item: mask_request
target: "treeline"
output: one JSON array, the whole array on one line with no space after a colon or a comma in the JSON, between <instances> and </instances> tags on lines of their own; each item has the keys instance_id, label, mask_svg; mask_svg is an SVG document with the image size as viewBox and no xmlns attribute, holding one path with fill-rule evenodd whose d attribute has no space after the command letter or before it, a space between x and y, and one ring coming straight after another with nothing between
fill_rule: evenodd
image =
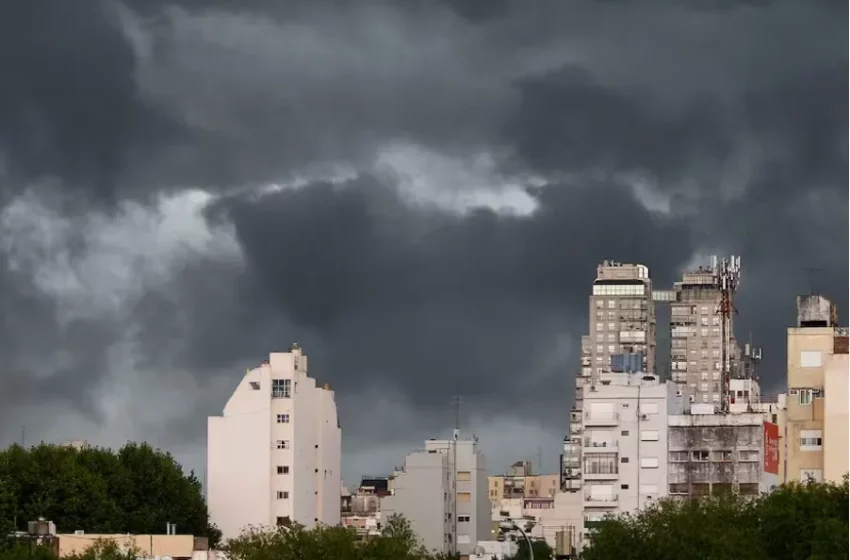
<instances>
[{"instance_id":1,"label":"treeline","mask_svg":"<svg viewBox=\"0 0 850 560\"><path fill-rule=\"evenodd\" d=\"M694 501L663 500L635 515L602 520L593 530L590 546L583 551L582 560L846 560L850 554L848 539L850 528L848 521L848 481L846 475L843 484L790 484L753 500L732 496L723 496Z\"/></svg>"},{"instance_id":2,"label":"treeline","mask_svg":"<svg viewBox=\"0 0 850 560\"><path fill-rule=\"evenodd\" d=\"M186 475L171 455L142 444L129 443L117 451L99 448L78 449L71 447L44 444L27 449L14 445L0 452L0 536L27 529L27 522L42 517L55 523L58 532L116 533L153 534L164 533L167 522L176 523L178 532L209 537L211 546L218 545L221 534L210 522L202 491L202 484L192 472Z\"/></svg>"}]
</instances>

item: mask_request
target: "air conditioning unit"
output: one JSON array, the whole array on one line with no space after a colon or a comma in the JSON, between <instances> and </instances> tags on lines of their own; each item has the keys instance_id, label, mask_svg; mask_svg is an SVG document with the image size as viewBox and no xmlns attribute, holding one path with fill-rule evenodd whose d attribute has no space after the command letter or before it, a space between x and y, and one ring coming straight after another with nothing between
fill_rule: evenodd
<instances>
[{"instance_id":1,"label":"air conditioning unit","mask_svg":"<svg viewBox=\"0 0 850 560\"><path fill-rule=\"evenodd\" d=\"M695 401L695 397L692 395L689 396L689 401L690 403L694 403Z\"/></svg>"},{"instance_id":2,"label":"air conditioning unit","mask_svg":"<svg viewBox=\"0 0 850 560\"><path fill-rule=\"evenodd\" d=\"M677 397L681 397L683 394L684 393L680 390L678 390L677 389L676 394Z\"/></svg>"}]
</instances>

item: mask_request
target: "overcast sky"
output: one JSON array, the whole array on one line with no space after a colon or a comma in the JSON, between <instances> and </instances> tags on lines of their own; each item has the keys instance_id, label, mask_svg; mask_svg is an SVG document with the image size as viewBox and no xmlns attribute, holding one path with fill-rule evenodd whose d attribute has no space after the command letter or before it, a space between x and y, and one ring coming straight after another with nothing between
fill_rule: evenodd
<instances>
[{"instance_id":1,"label":"overcast sky","mask_svg":"<svg viewBox=\"0 0 850 560\"><path fill-rule=\"evenodd\" d=\"M462 427L478 435L493 473L541 452L546 472L557 470L596 263L606 258L647 264L656 287L669 287L684 268L706 262L711 253L742 255L737 334L764 347L763 377L767 392L779 392L784 378L785 328L794 321L794 296L816 290L835 298L846 324L848 304L847 2L828 0L571 1L567 0L173 0L0 2L0 272L0 445L18 440L25 425L28 443L83 438L104 446L143 439L172 452L188 467L203 472L206 416L219 413L244 371L297 340L309 355L312 376L335 387L343 431L345 480L387 472L427 438L447 436L453 423L452 394L463 394Z\"/></svg>"}]
</instances>

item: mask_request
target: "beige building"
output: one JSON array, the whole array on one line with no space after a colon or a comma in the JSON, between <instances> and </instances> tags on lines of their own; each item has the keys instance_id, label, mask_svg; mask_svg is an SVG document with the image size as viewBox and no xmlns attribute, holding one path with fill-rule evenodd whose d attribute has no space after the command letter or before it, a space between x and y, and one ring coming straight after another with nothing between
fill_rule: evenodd
<instances>
[{"instance_id":1,"label":"beige building","mask_svg":"<svg viewBox=\"0 0 850 560\"><path fill-rule=\"evenodd\" d=\"M833 303L819 294L797 297L797 326L788 329L787 382L788 390L785 419L784 481L839 481L848 471L848 347L847 329L837 327L837 312Z\"/></svg>"},{"instance_id":2,"label":"beige building","mask_svg":"<svg viewBox=\"0 0 850 560\"><path fill-rule=\"evenodd\" d=\"M505 475L488 476L488 496L494 509L498 508L504 500L524 498L553 498L559 489L559 474L533 474L531 461L518 461L511 466Z\"/></svg>"},{"instance_id":3,"label":"beige building","mask_svg":"<svg viewBox=\"0 0 850 560\"><path fill-rule=\"evenodd\" d=\"M57 534L51 544L57 557L61 558L73 555L82 555L98 541L114 542L121 551L132 552L139 558L145 560L160 560L168 558L175 560L208 560L216 558L216 553L209 550L208 542L205 537L195 537L191 535L166 534L146 535L93 534L85 534L81 532L73 534Z\"/></svg>"}]
</instances>

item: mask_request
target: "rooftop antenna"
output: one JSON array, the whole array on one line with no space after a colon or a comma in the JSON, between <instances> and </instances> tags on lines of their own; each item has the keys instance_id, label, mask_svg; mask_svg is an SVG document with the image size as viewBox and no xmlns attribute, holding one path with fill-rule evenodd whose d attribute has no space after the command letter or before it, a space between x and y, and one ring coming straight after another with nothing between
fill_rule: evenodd
<instances>
[{"instance_id":1,"label":"rooftop antenna","mask_svg":"<svg viewBox=\"0 0 850 560\"><path fill-rule=\"evenodd\" d=\"M455 408L455 427L453 432L452 451L452 496L453 510L452 514L453 528L452 550L456 555L458 551L457 538L458 534L457 507L457 449L459 436L460 410L462 399L459 393L459 384L456 384L456 391L452 398L452 403Z\"/></svg>"}]
</instances>

